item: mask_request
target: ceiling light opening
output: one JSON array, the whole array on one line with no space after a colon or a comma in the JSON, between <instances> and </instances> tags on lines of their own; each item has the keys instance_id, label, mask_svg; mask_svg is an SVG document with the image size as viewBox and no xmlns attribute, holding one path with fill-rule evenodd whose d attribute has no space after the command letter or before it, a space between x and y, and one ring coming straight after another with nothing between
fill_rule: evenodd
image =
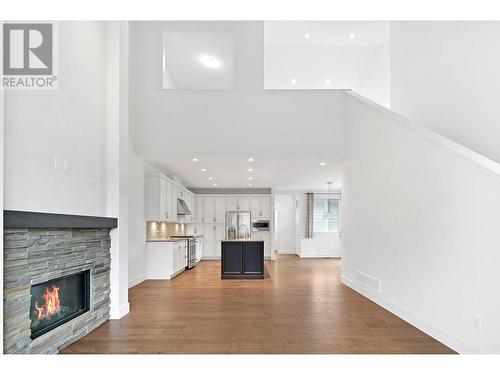
<instances>
[{"instance_id":1,"label":"ceiling light opening","mask_svg":"<svg viewBox=\"0 0 500 375\"><path fill-rule=\"evenodd\" d=\"M320 162L319 165L321 166L325 166L326 164L326 162Z\"/></svg>"},{"instance_id":2,"label":"ceiling light opening","mask_svg":"<svg viewBox=\"0 0 500 375\"><path fill-rule=\"evenodd\" d=\"M253 158L249 158L248 160L249 162L253 162L255 160Z\"/></svg>"},{"instance_id":3,"label":"ceiling light opening","mask_svg":"<svg viewBox=\"0 0 500 375\"><path fill-rule=\"evenodd\" d=\"M198 159L197 158L193 158L192 161L194 162L198 162Z\"/></svg>"},{"instance_id":4,"label":"ceiling light opening","mask_svg":"<svg viewBox=\"0 0 500 375\"><path fill-rule=\"evenodd\" d=\"M351 40L355 38L355 34L353 33L352 32L349 36L349 40L350 38Z\"/></svg>"},{"instance_id":5,"label":"ceiling light opening","mask_svg":"<svg viewBox=\"0 0 500 375\"><path fill-rule=\"evenodd\" d=\"M206 168L202 168L201 170L202 172L206 172L208 170Z\"/></svg>"},{"instance_id":6,"label":"ceiling light opening","mask_svg":"<svg viewBox=\"0 0 500 375\"><path fill-rule=\"evenodd\" d=\"M220 60L213 56L209 55L202 55L198 57L198 61L203 65L208 68L213 69L218 69L220 68L222 64Z\"/></svg>"},{"instance_id":7,"label":"ceiling light opening","mask_svg":"<svg viewBox=\"0 0 500 375\"><path fill-rule=\"evenodd\" d=\"M308 33L307 32L304 36L305 39L309 39L310 38L310 34Z\"/></svg>"}]
</instances>

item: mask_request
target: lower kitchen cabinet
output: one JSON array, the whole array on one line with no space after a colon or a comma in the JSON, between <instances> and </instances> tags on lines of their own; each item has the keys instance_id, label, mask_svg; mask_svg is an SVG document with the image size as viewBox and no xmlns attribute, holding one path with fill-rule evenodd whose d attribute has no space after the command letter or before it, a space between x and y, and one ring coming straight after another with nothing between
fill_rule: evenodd
<instances>
[{"instance_id":1,"label":"lower kitchen cabinet","mask_svg":"<svg viewBox=\"0 0 500 375\"><path fill-rule=\"evenodd\" d=\"M164 241L157 241L147 242L146 250L147 264L147 279L171 279L184 271L187 265L187 240L182 240L174 242Z\"/></svg>"},{"instance_id":2,"label":"lower kitchen cabinet","mask_svg":"<svg viewBox=\"0 0 500 375\"><path fill-rule=\"evenodd\" d=\"M222 241L221 274L221 279L260 279L264 278L264 241L254 241L244 240L242 241Z\"/></svg>"}]
</instances>

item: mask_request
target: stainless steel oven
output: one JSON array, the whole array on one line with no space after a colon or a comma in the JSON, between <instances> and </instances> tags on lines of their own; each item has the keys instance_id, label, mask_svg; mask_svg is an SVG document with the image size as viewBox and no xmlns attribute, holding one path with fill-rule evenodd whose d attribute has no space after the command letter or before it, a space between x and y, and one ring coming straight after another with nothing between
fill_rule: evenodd
<instances>
[{"instance_id":1,"label":"stainless steel oven","mask_svg":"<svg viewBox=\"0 0 500 375\"><path fill-rule=\"evenodd\" d=\"M256 232L261 231L269 231L270 229L270 220L264 219L255 219L253 220L252 221L252 231Z\"/></svg>"}]
</instances>

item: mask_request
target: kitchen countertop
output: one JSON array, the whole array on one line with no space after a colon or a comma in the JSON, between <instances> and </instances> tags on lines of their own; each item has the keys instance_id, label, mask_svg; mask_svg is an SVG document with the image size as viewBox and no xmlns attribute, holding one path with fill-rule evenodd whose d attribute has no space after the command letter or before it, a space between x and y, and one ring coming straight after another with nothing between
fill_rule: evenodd
<instances>
[{"instance_id":1,"label":"kitchen countertop","mask_svg":"<svg viewBox=\"0 0 500 375\"><path fill-rule=\"evenodd\" d=\"M145 241L147 242L176 242L185 241L188 239L184 238L178 238L172 237L174 238L156 239L149 239Z\"/></svg>"},{"instance_id":2,"label":"kitchen countertop","mask_svg":"<svg viewBox=\"0 0 500 375\"><path fill-rule=\"evenodd\" d=\"M254 237L246 238L229 239L225 239L221 241L223 242L263 242L265 241L262 237L258 236L252 236Z\"/></svg>"}]
</instances>

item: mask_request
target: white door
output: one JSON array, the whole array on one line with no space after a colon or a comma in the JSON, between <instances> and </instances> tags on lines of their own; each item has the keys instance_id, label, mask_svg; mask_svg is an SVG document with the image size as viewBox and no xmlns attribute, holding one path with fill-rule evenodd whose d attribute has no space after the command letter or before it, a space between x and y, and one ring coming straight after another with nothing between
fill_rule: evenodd
<instances>
[{"instance_id":1,"label":"white door","mask_svg":"<svg viewBox=\"0 0 500 375\"><path fill-rule=\"evenodd\" d=\"M300 255L300 237L301 233L300 222L300 201L298 197L294 196L294 214L295 218L294 223L294 227L295 249L295 253L296 255Z\"/></svg>"},{"instance_id":2,"label":"white door","mask_svg":"<svg viewBox=\"0 0 500 375\"><path fill-rule=\"evenodd\" d=\"M270 218L271 216L271 204L270 197L262 197L260 200L260 216L264 218Z\"/></svg>"},{"instance_id":3,"label":"white door","mask_svg":"<svg viewBox=\"0 0 500 375\"><path fill-rule=\"evenodd\" d=\"M241 211L250 211L251 209L250 198L244 197L239 197L238 200L238 209Z\"/></svg>"},{"instance_id":4,"label":"white door","mask_svg":"<svg viewBox=\"0 0 500 375\"><path fill-rule=\"evenodd\" d=\"M215 200L215 210L214 215L216 224L217 223L224 223L225 221L225 214L226 210L225 203L225 198L223 197L216 197Z\"/></svg>"},{"instance_id":5,"label":"white door","mask_svg":"<svg viewBox=\"0 0 500 375\"><path fill-rule=\"evenodd\" d=\"M227 211L237 211L238 199L237 197L226 197L225 204L226 205L225 207Z\"/></svg>"},{"instance_id":6,"label":"white door","mask_svg":"<svg viewBox=\"0 0 500 375\"><path fill-rule=\"evenodd\" d=\"M204 200L204 215L205 223L211 223L215 222L215 214L214 210L215 206L214 199L213 197L205 197Z\"/></svg>"}]
</instances>

